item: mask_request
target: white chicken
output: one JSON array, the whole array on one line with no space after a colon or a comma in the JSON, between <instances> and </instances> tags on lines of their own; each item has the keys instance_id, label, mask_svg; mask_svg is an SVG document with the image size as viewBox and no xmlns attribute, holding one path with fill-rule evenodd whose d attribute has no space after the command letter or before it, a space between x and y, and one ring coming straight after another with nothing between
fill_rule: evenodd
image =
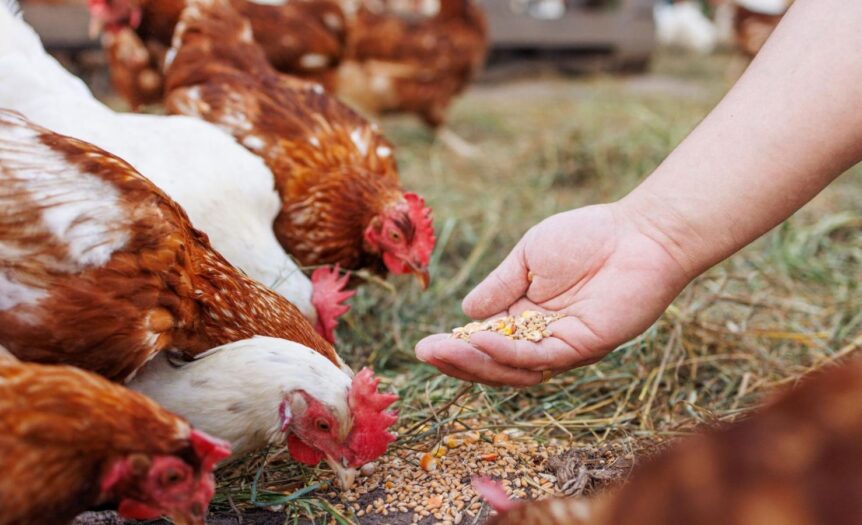
<instances>
[{"instance_id":1,"label":"white chicken","mask_svg":"<svg viewBox=\"0 0 862 525\"><path fill-rule=\"evenodd\" d=\"M676 47L705 54L712 52L718 43L719 35L716 27L703 12L699 3L689 0L669 4L659 3L654 8L654 15L657 39L662 46Z\"/></svg>"},{"instance_id":2,"label":"white chicken","mask_svg":"<svg viewBox=\"0 0 862 525\"><path fill-rule=\"evenodd\" d=\"M45 51L37 35L19 16L13 4L0 8L0 107L18 111L34 122L51 129L92 143L123 158L180 204L187 212L193 224L207 233L213 246L234 265L292 302L320 329L322 316L332 321L348 308L340 303L352 294L341 291L348 278L338 278L336 270L318 269L310 282L276 240L271 226L282 205L275 190L272 174L259 158L234 142L232 138L211 124L187 117L116 113L95 99L83 82L66 70Z\"/></svg>"}]
</instances>

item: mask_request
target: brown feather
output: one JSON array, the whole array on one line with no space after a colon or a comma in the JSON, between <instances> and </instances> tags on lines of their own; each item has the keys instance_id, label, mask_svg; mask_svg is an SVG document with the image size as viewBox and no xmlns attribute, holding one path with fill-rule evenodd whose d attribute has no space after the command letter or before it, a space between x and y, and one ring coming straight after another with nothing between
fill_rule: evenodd
<instances>
[{"instance_id":1,"label":"brown feather","mask_svg":"<svg viewBox=\"0 0 862 525\"><path fill-rule=\"evenodd\" d=\"M340 70L334 91L372 113L403 112L416 113L430 126L436 128L443 124L451 101L467 87L483 65L488 45L487 23L483 13L471 0L441 0L439 13L431 18L411 20L387 11L378 12L362 5L350 22L348 49L345 67Z\"/></svg>"},{"instance_id":2,"label":"brown feather","mask_svg":"<svg viewBox=\"0 0 862 525\"><path fill-rule=\"evenodd\" d=\"M255 39L261 44L269 61L277 70L319 81L326 81L341 61L346 51L346 21L338 4L332 0L293 0L281 5L266 5L244 0L231 0L234 7L251 22ZM141 9L140 25L135 29L127 26L107 32L102 39L114 88L133 108L161 102L163 97L163 74L166 50L170 47L173 34L185 4L184 0L139 0L134 3Z\"/></svg>"},{"instance_id":3,"label":"brown feather","mask_svg":"<svg viewBox=\"0 0 862 525\"><path fill-rule=\"evenodd\" d=\"M59 367L20 363L0 360L0 473L0 525L65 524L78 513L107 502L99 501L99 480L109 460L130 454L179 454L188 460L194 458L189 441L191 430L186 422L164 410L148 399L92 374L70 367Z\"/></svg>"}]
</instances>

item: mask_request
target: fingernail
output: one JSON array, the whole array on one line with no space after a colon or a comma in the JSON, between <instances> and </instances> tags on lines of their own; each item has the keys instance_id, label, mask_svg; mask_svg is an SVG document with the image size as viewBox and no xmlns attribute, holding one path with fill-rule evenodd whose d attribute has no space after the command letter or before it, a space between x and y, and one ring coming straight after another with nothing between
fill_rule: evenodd
<instances>
[{"instance_id":1,"label":"fingernail","mask_svg":"<svg viewBox=\"0 0 862 525\"><path fill-rule=\"evenodd\" d=\"M418 360L425 363L432 357L430 350L425 350L420 347L415 347L415 354Z\"/></svg>"}]
</instances>

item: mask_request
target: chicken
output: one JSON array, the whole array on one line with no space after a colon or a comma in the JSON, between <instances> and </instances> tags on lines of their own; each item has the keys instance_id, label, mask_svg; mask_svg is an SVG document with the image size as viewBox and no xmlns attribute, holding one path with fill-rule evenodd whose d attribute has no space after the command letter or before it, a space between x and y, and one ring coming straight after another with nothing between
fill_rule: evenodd
<instances>
[{"instance_id":1,"label":"chicken","mask_svg":"<svg viewBox=\"0 0 862 525\"><path fill-rule=\"evenodd\" d=\"M5 109L0 114L0 342L21 359L81 366L116 380L131 380L146 393L219 436L237 440L241 453L288 438L292 456L311 465L326 457L348 485L358 467L382 454L393 437L386 430L396 419L385 410L397 397L376 393L377 383L369 369L352 378L352 372L289 302L235 270L210 247L204 234L192 228L181 209L124 161L86 143L48 131ZM157 354L169 349L178 351L174 361L197 359L176 371L161 364ZM280 338L242 341L259 334ZM143 366L154 357L153 371ZM296 413L296 422L291 419L288 409Z\"/></svg>"},{"instance_id":2,"label":"chicken","mask_svg":"<svg viewBox=\"0 0 862 525\"><path fill-rule=\"evenodd\" d=\"M257 337L218 348L196 360L176 366L165 354L159 356L129 383L130 387L149 396L167 408L184 415L198 428L230 441L237 456L271 446L278 449L286 443L292 459L312 466L324 460L335 471L342 486L350 488L359 467L378 458L394 438L386 429L396 421L396 414L385 411L398 397L377 392L378 381L367 368L352 378L321 355L296 343L275 338Z\"/></svg>"},{"instance_id":3,"label":"chicken","mask_svg":"<svg viewBox=\"0 0 862 525\"><path fill-rule=\"evenodd\" d=\"M337 72L334 89L341 98L369 113L406 112L416 114L457 152L467 155L475 154L470 146L444 127L448 109L454 97L463 92L484 64L488 46L488 32L484 12L470 0L440 0L437 15L414 20L369 7L372 2L365 0L348 20L348 54Z\"/></svg>"},{"instance_id":4,"label":"chicken","mask_svg":"<svg viewBox=\"0 0 862 525\"><path fill-rule=\"evenodd\" d=\"M282 206L273 228L282 246L304 266L339 264L347 270L368 269L379 273L416 274L427 287L429 262L435 241L431 213L419 195L401 190L392 146L373 126L325 92L319 85L276 73L268 63L263 52L251 38L249 26L224 0L192 0L184 11L170 52L171 58L166 74L166 108L173 113L198 117L221 126L251 151L261 156L272 171Z\"/></svg>"},{"instance_id":5,"label":"chicken","mask_svg":"<svg viewBox=\"0 0 862 525\"><path fill-rule=\"evenodd\" d=\"M618 490L594 500L550 500L525 504L509 502L496 487L480 482L478 488L504 513L486 523L496 525L619 525L688 524L711 525L775 524L798 525L848 525L862 523L862 403L862 362L858 358L815 374L798 388L747 420L681 442L636 469L631 481Z\"/></svg>"},{"instance_id":6,"label":"chicken","mask_svg":"<svg viewBox=\"0 0 862 525\"><path fill-rule=\"evenodd\" d=\"M106 32L102 37L102 43L114 91L134 110L138 110L147 105L160 103L163 95L163 78L162 69L167 49L156 40L145 41L130 27L122 27Z\"/></svg>"},{"instance_id":7,"label":"chicken","mask_svg":"<svg viewBox=\"0 0 862 525\"><path fill-rule=\"evenodd\" d=\"M212 249L205 234L193 228L182 209L124 161L92 145L44 129L9 111L0 110L0 335L0 343L21 359L77 365L116 380L126 380L161 350L172 348L191 358L217 346L256 335L268 335L294 340L315 349L339 366L344 366L337 354L290 302L239 272Z\"/></svg>"},{"instance_id":8,"label":"chicken","mask_svg":"<svg viewBox=\"0 0 862 525\"><path fill-rule=\"evenodd\" d=\"M147 104L161 103L163 93L163 66L174 29L185 4L184 0L90 0L92 25L91 32L98 33L104 29L103 43L115 90L135 109ZM346 49L346 24L342 10L335 0L294 0L282 3L259 3L249 0L232 0L233 6L251 22L255 38L262 46L270 63L278 70L326 83L342 59Z\"/></svg>"},{"instance_id":9,"label":"chicken","mask_svg":"<svg viewBox=\"0 0 862 525\"><path fill-rule=\"evenodd\" d=\"M0 525L63 525L79 513L94 508L116 508L122 517L145 520L167 515L178 525L202 525L215 486L212 471L216 463L230 454L228 445L192 428L186 421L170 413L145 397L90 373L71 367L20 363L0 348L0 470Z\"/></svg>"},{"instance_id":10,"label":"chicken","mask_svg":"<svg viewBox=\"0 0 862 525\"><path fill-rule=\"evenodd\" d=\"M733 23L737 44L743 52L752 57L759 51L780 21L792 0L733 0L735 5Z\"/></svg>"},{"instance_id":11,"label":"chicken","mask_svg":"<svg viewBox=\"0 0 862 525\"><path fill-rule=\"evenodd\" d=\"M214 247L234 265L295 304L329 341L333 341L337 317L347 309L342 303L350 294L341 290L347 281L328 269L316 269L310 282L280 245L271 227L280 209L280 200L274 188L272 173L261 161L215 127L196 119L150 115L117 114L95 100L81 81L66 71L45 52L33 30L4 7L0 7L0 106L19 111L41 125L92 143L124 158L181 205L196 226L206 231Z\"/></svg>"},{"instance_id":12,"label":"chicken","mask_svg":"<svg viewBox=\"0 0 862 525\"><path fill-rule=\"evenodd\" d=\"M656 26L656 34L658 42L664 46L673 47L705 54L713 52L718 44L719 34L716 25L704 14L702 3L692 0L685 0L672 3L656 3L653 13Z\"/></svg>"}]
</instances>

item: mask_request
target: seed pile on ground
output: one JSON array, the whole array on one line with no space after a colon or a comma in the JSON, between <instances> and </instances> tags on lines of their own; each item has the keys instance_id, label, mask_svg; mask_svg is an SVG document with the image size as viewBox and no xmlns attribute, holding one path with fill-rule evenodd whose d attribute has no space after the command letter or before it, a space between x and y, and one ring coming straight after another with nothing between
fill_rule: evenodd
<instances>
[{"instance_id":1,"label":"seed pile on ground","mask_svg":"<svg viewBox=\"0 0 862 525\"><path fill-rule=\"evenodd\" d=\"M527 340L533 342L538 342L552 334L547 325L562 318L564 314L545 314L535 311L527 310L516 316L511 316L478 322L472 322L462 327L456 328L452 332L454 338L469 341L472 334L483 331L495 332L514 340Z\"/></svg>"},{"instance_id":2,"label":"seed pile on ground","mask_svg":"<svg viewBox=\"0 0 862 525\"><path fill-rule=\"evenodd\" d=\"M548 459L558 451L557 447L538 443L525 434L513 430L499 433L480 432L465 432L448 435L438 444L425 450L397 449L381 459L372 475L358 480L357 486L348 491L328 493L338 511L346 516L355 515L359 520L376 515L389 517L384 523L439 523L445 525L457 525L474 522L485 506L484 501L472 490L471 481L474 476L486 476L500 480L510 497L521 499L537 499L557 495L555 488L556 477L547 470Z\"/></svg>"}]
</instances>

